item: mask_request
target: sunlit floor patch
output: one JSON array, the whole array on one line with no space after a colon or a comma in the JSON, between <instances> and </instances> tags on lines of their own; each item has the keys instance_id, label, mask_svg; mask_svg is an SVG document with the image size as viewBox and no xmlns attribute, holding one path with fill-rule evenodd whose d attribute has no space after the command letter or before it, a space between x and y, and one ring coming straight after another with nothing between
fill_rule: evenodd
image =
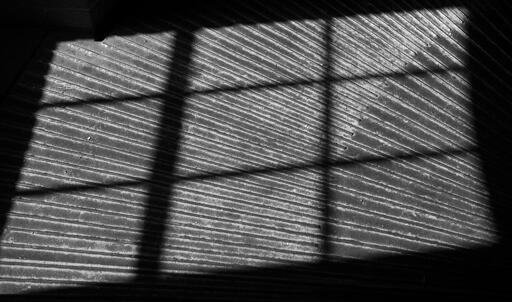
<instances>
[{"instance_id":1,"label":"sunlit floor patch","mask_svg":"<svg viewBox=\"0 0 512 302\"><path fill-rule=\"evenodd\" d=\"M7 125L13 129L12 141L16 141L16 131L31 131L32 135L2 239L0 287L12 292L58 284L68 285L92 282L126 282L145 274L190 274L294 264L312 265L326 260L366 259L443 250L489 246L496 242L487 189L483 177L469 95L470 86L466 68L466 10L460 7L443 9L323 18L206 28L188 27L175 29L190 38L184 42L160 20L126 28L102 42L68 41L40 51L44 53L27 71L10 97L10 112L20 120ZM23 118L36 118L34 128L23 129ZM136 267L142 263L156 264L153 268ZM32 84L45 78L44 88ZM15 282L29 280L26 287ZM4 164L1 169L14 169Z\"/></svg>"}]
</instances>

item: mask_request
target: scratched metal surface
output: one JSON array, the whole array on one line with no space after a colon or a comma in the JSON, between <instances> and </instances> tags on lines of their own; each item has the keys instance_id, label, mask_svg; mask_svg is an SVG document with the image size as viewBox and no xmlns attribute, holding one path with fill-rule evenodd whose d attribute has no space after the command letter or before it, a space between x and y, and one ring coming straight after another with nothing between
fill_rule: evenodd
<instances>
[{"instance_id":1,"label":"scratched metal surface","mask_svg":"<svg viewBox=\"0 0 512 302\"><path fill-rule=\"evenodd\" d=\"M169 74L176 48L176 30L169 30L166 20L141 21L121 28L102 42L83 40L59 42L63 37L52 33L9 97L5 108L13 118L7 125L15 142L28 108L37 104L36 121L1 241L0 264L0 293L23 293L43 289L115 282L129 282L135 278L144 223L159 218L145 216L147 207L154 207L153 213L167 212L162 242L148 242L161 250L159 274L208 274L223 271L315 263L326 257L321 247L327 240L330 260L364 259L491 245L496 238L478 156L470 150L476 146L466 67L467 10L461 7L349 16L325 20L321 18L196 29L193 42L187 74ZM187 77L182 112L162 111L166 102L174 102L172 84L174 77ZM161 135L172 137L177 150L158 150ZM168 119L181 118L181 123L160 129L165 113ZM165 153L176 158L171 171L165 163ZM147 205L147 201L169 200L169 206ZM153 187L170 188L170 194L158 194ZM326 47L326 28L330 33L332 44ZM326 201L329 205L329 217L323 217ZM2 170L10 169L9 163L1 163ZM323 234L327 222L329 234Z\"/></svg>"}]
</instances>

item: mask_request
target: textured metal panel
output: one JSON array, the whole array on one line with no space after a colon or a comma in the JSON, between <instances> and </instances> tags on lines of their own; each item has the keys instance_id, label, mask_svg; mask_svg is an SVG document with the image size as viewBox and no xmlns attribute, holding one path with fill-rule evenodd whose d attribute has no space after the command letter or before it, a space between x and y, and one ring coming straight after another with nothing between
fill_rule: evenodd
<instances>
[{"instance_id":1,"label":"textured metal panel","mask_svg":"<svg viewBox=\"0 0 512 302\"><path fill-rule=\"evenodd\" d=\"M304 291L311 291L324 281L319 275L308 281L308 265L327 259L334 262L423 253L434 260L437 256L428 252L490 246L497 240L477 150L467 71L467 10L461 7L295 20L203 28L199 24L171 25L159 19L124 26L102 42L88 40L64 41L67 37L52 35L6 102L8 138L15 145L22 132L33 131L1 241L0 292L17 293L53 288L117 283L130 285L128 290L142 289L152 282L138 277L160 274L167 276L206 276L217 272L296 265L295 270L304 270ZM187 31L192 36L191 53L181 54L179 34ZM286 292L286 279L277 274L248 282L265 284L279 282ZM140 261L158 261L158 271L140 266ZM35 110L35 126L27 128L24 119L29 119ZM3 171L16 170L7 161L0 166ZM343 271L324 278L341 278ZM44 75L43 89L36 85ZM222 293L220 286L205 284ZM181 90L175 82L187 83Z\"/></svg>"}]
</instances>

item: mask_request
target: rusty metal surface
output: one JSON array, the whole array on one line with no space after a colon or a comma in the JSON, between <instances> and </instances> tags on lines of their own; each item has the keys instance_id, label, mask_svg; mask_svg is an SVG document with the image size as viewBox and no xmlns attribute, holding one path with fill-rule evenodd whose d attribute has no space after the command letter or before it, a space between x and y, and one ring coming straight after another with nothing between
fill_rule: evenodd
<instances>
[{"instance_id":1,"label":"rusty metal surface","mask_svg":"<svg viewBox=\"0 0 512 302\"><path fill-rule=\"evenodd\" d=\"M157 19L125 25L100 43L89 39L67 41L58 34L50 34L45 45L6 101L8 140L15 144L21 132L32 131L1 242L0 263L0 292L15 294L50 289L137 281L141 275L197 276L241 270L296 265L307 271L309 264L327 261L367 260L422 253L435 260L436 252L492 246L497 236L478 157L467 67L467 8L456 6L439 8L201 28L188 23L169 30L168 20ZM191 52L180 55L179 37L188 32ZM31 118L28 108L36 108L34 129L26 129L23 120ZM156 261L158 270L140 268L140 261ZM281 277L267 276L266 282L278 282ZM13 169L6 160L1 166L2 171ZM140 278L140 288L151 282ZM323 280L310 280L312 288ZM183 89L172 81L185 82ZM169 136L173 141L162 144Z\"/></svg>"}]
</instances>

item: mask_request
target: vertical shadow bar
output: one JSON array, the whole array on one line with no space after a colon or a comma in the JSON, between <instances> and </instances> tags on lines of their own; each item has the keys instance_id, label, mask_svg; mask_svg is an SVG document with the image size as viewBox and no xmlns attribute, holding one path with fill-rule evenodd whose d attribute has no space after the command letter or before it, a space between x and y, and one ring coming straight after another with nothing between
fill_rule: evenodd
<instances>
[{"instance_id":1,"label":"vertical shadow bar","mask_svg":"<svg viewBox=\"0 0 512 302\"><path fill-rule=\"evenodd\" d=\"M139 243L136 266L138 279L153 278L158 277L160 269L160 257L162 253L167 220L171 205L172 187L182 124L183 110L188 82L189 66L194 39L194 32L192 28L176 29L175 46L169 72L169 78L166 91L171 97L165 99L161 112L161 119L151 173L149 179L148 193L143 218L142 234ZM166 186L156 185L163 182ZM165 175L156 172L164 171Z\"/></svg>"},{"instance_id":2,"label":"vertical shadow bar","mask_svg":"<svg viewBox=\"0 0 512 302\"><path fill-rule=\"evenodd\" d=\"M325 66L322 84L324 84L323 91L324 116L322 149L321 160L321 195L320 199L322 202L322 219L321 236L322 240L320 245L321 261L326 263L329 262L332 249L329 237L332 233L331 226L329 222L331 215L330 211L331 192L330 188L331 176L330 164L331 158L331 124L332 96L332 66L333 62L332 55L332 18L328 17L325 21L324 42L325 55L324 62Z\"/></svg>"}]
</instances>

